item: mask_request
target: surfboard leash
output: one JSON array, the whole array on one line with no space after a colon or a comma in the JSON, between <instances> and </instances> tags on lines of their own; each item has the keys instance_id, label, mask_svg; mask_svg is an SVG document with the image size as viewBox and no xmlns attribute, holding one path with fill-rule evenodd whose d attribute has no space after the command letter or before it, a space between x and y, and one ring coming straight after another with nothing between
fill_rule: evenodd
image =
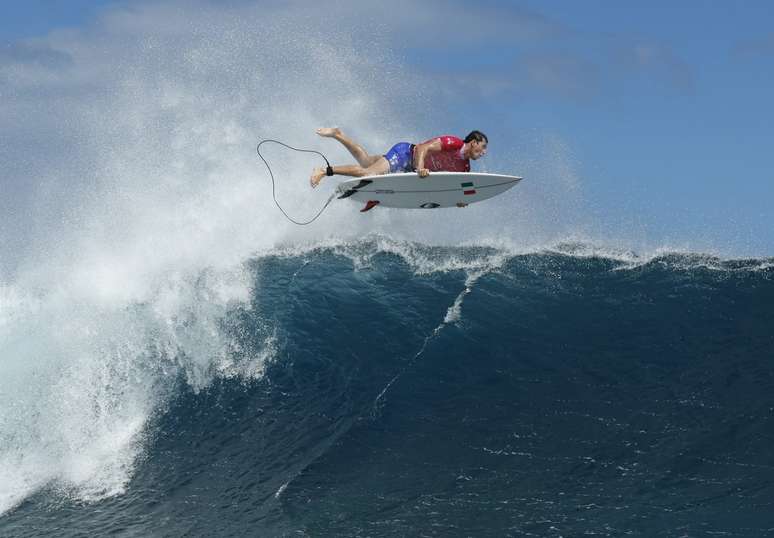
<instances>
[{"instance_id":1,"label":"surfboard leash","mask_svg":"<svg viewBox=\"0 0 774 538\"><path fill-rule=\"evenodd\" d=\"M311 220L304 222L298 221L289 216L285 210L281 206L277 200L276 196L275 179L270 166L267 161L261 153L260 149L263 144L268 142L275 143L294 151L309 153L314 153L322 157L326 164L326 176L333 176L333 170L328 160L323 153L315 150L296 148L274 139L264 139L259 142L257 146L257 153L265 165L270 175L272 186L272 196L275 204L278 208L289 221L297 225L307 225L312 223L321 215L336 196L336 191L331 195L323 206L315 216Z\"/></svg>"}]
</instances>

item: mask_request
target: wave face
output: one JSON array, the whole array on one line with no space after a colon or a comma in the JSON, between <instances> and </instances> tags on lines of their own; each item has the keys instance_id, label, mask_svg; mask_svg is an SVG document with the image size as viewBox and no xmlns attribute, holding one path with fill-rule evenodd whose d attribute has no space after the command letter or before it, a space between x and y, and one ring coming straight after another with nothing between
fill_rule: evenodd
<instances>
[{"instance_id":1,"label":"wave face","mask_svg":"<svg viewBox=\"0 0 774 538\"><path fill-rule=\"evenodd\" d=\"M142 359L123 362L115 350L101 372L81 349L79 368L40 370L40 384L24 388L23 401L46 400L35 419L21 411L15 424L4 411L0 532L4 536L71 536L116 534L126 536L553 536L771 535L774 468L771 437L774 402L774 259L726 261L701 255L664 254L643 260L629 254L603 256L577 244L527 254L482 247L435 247L374 237L363 240L269 253L251 258L243 270L251 291L242 301L225 304L203 277L193 284L187 318L178 320L176 348L160 346L162 327L141 304L121 319L137 319L133 331L143 329ZM198 353L223 355L197 378L190 364ZM45 474L50 465L70 471Z\"/></svg>"}]
</instances>

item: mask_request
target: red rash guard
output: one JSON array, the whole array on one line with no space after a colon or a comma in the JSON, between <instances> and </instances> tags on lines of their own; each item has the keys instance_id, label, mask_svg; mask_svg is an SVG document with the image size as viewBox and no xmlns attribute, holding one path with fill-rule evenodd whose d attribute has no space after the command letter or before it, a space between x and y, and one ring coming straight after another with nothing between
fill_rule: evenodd
<instances>
[{"instance_id":1,"label":"red rash guard","mask_svg":"<svg viewBox=\"0 0 774 538\"><path fill-rule=\"evenodd\" d=\"M462 150L464 143L462 139L452 136L444 135L424 142L425 143L433 142L438 138L441 142L442 151L435 153L426 153L424 165L430 172L437 171L470 172L470 164L469 159L463 157Z\"/></svg>"}]
</instances>

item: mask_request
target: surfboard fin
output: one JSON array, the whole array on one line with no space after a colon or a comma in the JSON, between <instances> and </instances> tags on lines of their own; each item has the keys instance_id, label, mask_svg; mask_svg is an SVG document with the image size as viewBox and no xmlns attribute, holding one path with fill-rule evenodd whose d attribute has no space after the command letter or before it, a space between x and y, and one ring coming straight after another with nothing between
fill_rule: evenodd
<instances>
[{"instance_id":1,"label":"surfboard fin","mask_svg":"<svg viewBox=\"0 0 774 538\"><path fill-rule=\"evenodd\" d=\"M361 212L365 212L370 210L380 203L379 201L369 200L366 204L364 208L359 211Z\"/></svg>"}]
</instances>

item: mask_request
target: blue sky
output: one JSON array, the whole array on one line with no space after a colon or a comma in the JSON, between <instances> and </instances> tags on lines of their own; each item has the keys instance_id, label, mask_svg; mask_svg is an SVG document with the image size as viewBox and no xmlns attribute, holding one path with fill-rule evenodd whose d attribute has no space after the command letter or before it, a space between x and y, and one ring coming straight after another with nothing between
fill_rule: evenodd
<instances>
[{"instance_id":1,"label":"blue sky","mask_svg":"<svg viewBox=\"0 0 774 538\"><path fill-rule=\"evenodd\" d=\"M0 34L5 42L42 35L51 30L71 26L76 27L89 21L102 7L117 4L113 2L94 0L76 0L65 2L53 0L29 0L25 2L5 2L3 8L3 16L0 20Z\"/></svg>"},{"instance_id":2,"label":"blue sky","mask_svg":"<svg viewBox=\"0 0 774 538\"><path fill-rule=\"evenodd\" d=\"M474 4L435 3L423 12L411 12L411 3L396 2L395 11L405 11L400 30L381 20L377 25L393 55L404 60L408 69L434 78L444 90L437 93L433 128L456 132L478 127L490 135L491 154L530 152L530 138L556 134L567 146L591 208L609 217L610 222L646 222L649 234L664 240L709 236L700 246L738 255L774 255L774 173L770 153L774 143L774 5L766 1L741 3L700 1L672 2L556 1L482 2ZM19 43L61 28L91 28L105 10L133 8L132 2L89 1L57 2L35 1L4 6L0 35L5 51L19 50ZM361 18L364 29L374 28L374 16L364 11ZM214 5L239 6L256 2L233 1ZM453 13L464 13L464 17L447 17ZM529 155L515 155L515 162Z\"/></svg>"}]
</instances>

